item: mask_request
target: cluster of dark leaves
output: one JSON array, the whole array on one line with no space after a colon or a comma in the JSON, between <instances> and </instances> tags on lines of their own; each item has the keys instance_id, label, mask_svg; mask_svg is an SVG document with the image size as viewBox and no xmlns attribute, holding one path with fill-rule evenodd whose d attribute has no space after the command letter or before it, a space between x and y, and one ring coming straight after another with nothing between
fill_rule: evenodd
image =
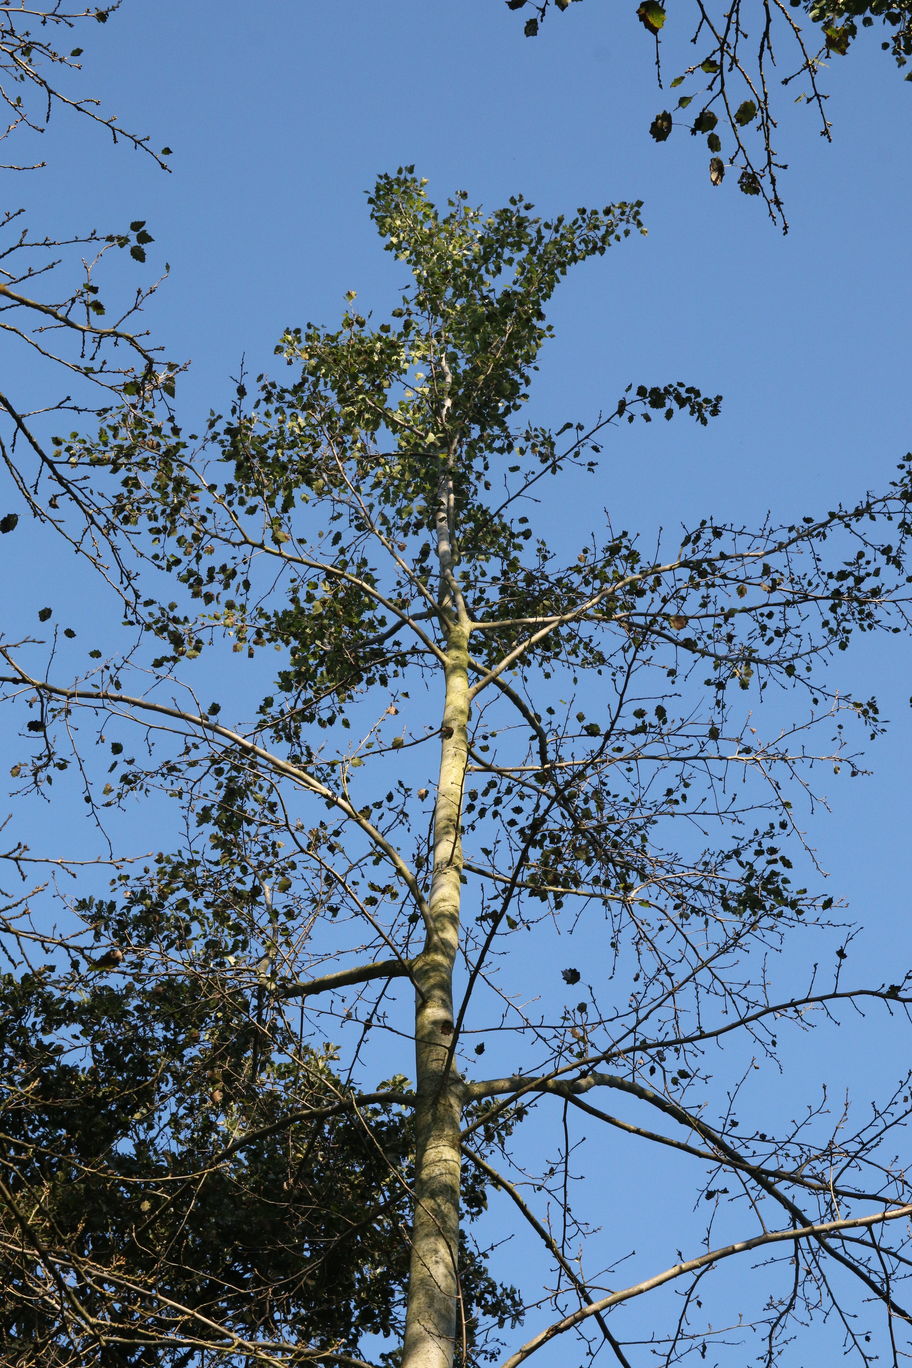
<instances>
[{"instance_id":1,"label":"cluster of dark leaves","mask_svg":"<svg viewBox=\"0 0 912 1368\"><path fill-rule=\"evenodd\" d=\"M408 1107L345 1108L347 1090L322 1059L276 1032L258 1040L250 994L206 991L190 977L129 979L99 973L65 982L42 970L0 979L0 1129L3 1133L0 1277L6 1290L0 1315L0 1360L14 1368L71 1363L79 1347L73 1301L97 1322L82 1348L89 1362L109 1335L112 1365L188 1364L188 1343L225 1347L228 1338L341 1347L355 1353L364 1334L394 1335L399 1325L408 1261L411 1131ZM510 1319L518 1310L513 1290L496 1285L466 1241L464 1284L470 1318ZM485 1204L481 1187L466 1204L476 1214Z\"/></svg>"}]
</instances>

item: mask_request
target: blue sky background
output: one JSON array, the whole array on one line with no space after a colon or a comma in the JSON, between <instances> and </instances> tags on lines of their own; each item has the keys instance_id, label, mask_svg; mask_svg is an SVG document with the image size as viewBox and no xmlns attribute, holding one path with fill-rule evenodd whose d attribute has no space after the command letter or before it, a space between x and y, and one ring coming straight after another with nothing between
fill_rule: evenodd
<instances>
[{"instance_id":1,"label":"blue sky background","mask_svg":"<svg viewBox=\"0 0 912 1368\"><path fill-rule=\"evenodd\" d=\"M641 528L648 545L657 531L710 514L751 524L767 512L789 520L885 484L912 441L910 430L908 225L912 219L908 128L912 90L872 40L825 73L835 144L823 143L811 114L784 99L779 147L790 168L781 181L792 231L785 238L731 178L718 190L708 184L705 144L680 130L658 147L646 130L666 99L654 89L653 48L630 3L623 8L589 0L551 18L537 41L522 39L520 18L496 0L392 0L384 5L346 0L320 6L273 0L257 5L231 0L127 0L122 13L85 36L85 76L78 82L131 127L174 149L171 175L71 117L55 117L48 135L20 139L18 155L47 157L49 169L7 184L7 198L25 201L37 226L118 228L142 217L155 237L150 266L170 265L170 275L146 313L150 329L172 358L193 360L181 387L183 411L199 416L227 405L242 354L251 373L273 366L272 347L285 326L336 321L347 289L380 315L393 302L400 273L368 221L364 195L377 173L412 162L441 199L458 187L492 208L520 191L547 215L619 199L642 199L648 232L578 270L560 291L551 314L558 336L544 349L534 411L554 426L610 408L627 383L679 380L725 396L723 415L706 430L676 422L618 430L607 445L598 496L618 526ZM907 640L881 639L840 660L845 690L880 694L892 731L870 750L873 777L830 784L831 815L817 811L811 836L832 887L867 929L851 950L852 981L898 979L912 960L908 889L910 648ZM55 546L4 537L6 572L18 586L6 635L21 631L45 597L85 617L92 592ZM880 1023L845 1028L829 1060L809 1048L807 1069L898 1077L908 1061ZM35 384L18 355L4 361L6 389ZM120 260L109 273L114 286L144 280L140 266ZM572 533L577 514L571 503L553 511L555 537ZM74 814L62 837L76 854L84 838ZM626 1226L638 1220L633 1204L619 1213Z\"/></svg>"}]
</instances>

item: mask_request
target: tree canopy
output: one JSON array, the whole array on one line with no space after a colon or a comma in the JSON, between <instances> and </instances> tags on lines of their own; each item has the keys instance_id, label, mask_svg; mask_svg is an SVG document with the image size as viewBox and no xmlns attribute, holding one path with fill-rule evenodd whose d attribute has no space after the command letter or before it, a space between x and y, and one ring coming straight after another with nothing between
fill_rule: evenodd
<instances>
[{"instance_id":1,"label":"tree canopy","mask_svg":"<svg viewBox=\"0 0 912 1368\"><path fill-rule=\"evenodd\" d=\"M136 807L146 840L170 833L151 858L110 850L70 897L33 871L54 864L11 827L8 857L26 883L5 909L2 1263L15 1296L0 1322L6 1359L19 1366L399 1363L412 1368L496 1360L511 1368L565 1334L625 1365L696 1358L783 1365L821 1330L865 1366L876 1351L899 1364L912 1196L893 1132L910 1111L908 1071L874 1107L832 1113L811 1087L796 1118L768 1088L795 1035L865 1005L904 1032L910 976L844 983L846 940L802 829L819 770L858 770L857 739L881 730L876 701L842 692L831 668L855 636L907 628L909 457L886 489L783 525L733 526L707 516L658 547L612 523L600 483L629 423L714 418L721 401L682 380L635 380L591 418L543 422L530 395L553 293L567 274L641 229L639 205L625 202L543 221L522 197L487 213L461 192L438 208L411 167L380 177L368 199L373 222L408 277L399 304L378 323L351 292L338 328L307 325L282 336L283 377L242 378L232 408L195 435L137 391L94 432L60 437L52 457L96 511L114 609L79 632L42 606L35 636L0 648L7 715L21 726L18 793L81 803L102 834ZM625 1182L638 1151L665 1155L706 1220L679 1215L661 1181L643 1185L640 1238L605 1217L597 1185ZM544 1271L523 1284L504 1237L537 1247ZM578 1177L577 1148L598 1130L596 1188Z\"/></svg>"}]
</instances>

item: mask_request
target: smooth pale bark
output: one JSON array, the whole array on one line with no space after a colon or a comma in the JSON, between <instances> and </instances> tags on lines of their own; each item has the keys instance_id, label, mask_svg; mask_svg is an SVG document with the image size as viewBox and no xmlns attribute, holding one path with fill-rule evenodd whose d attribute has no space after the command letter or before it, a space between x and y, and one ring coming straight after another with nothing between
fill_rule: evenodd
<instances>
[{"instance_id":1,"label":"smooth pale bark","mask_svg":"<svg viewBox=\"0 0 912 1368\"><path fill-rule=\"evenodd\" d=\"M414 1185L415 1207L403 1368L451 1368L457 1336L459 1207L461 1162L460 1125L465 1090L452 1061L453 1014L452 977L459 940L462 859L461 808L467 758L468 684L468 628L463 621L450 627L447 645L446 684L439 783L435 813L433 873L424 950L412 963L416 992L416 1167Z\"/></svg>"}]
</instances>

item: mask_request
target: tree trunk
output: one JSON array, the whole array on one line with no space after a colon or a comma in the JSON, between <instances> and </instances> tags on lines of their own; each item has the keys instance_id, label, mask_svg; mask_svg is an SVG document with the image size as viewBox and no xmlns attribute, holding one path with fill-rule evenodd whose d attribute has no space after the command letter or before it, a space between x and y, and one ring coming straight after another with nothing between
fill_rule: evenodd
<instances>
[{"instance_id":1,"label":"tree trunk","mask_svg":"<svg viewBox=\"0 0 912 1368\"><path fill-rule=\"evenodd\" d=\"M460 1127L464 1087L451 1058L454 1030L452 976L459 939L462 858L461 835L461 807L467 756L468 685L467 678L468 632L464 621L452 625L448 635L445 698L440 769L434 828L434 860L425 945L413 966L416 989L416 1162L414 1186L415 1207L403 1368L451 1368L457 1336L460 1167Z\"/></svg>"}]
</instances>

